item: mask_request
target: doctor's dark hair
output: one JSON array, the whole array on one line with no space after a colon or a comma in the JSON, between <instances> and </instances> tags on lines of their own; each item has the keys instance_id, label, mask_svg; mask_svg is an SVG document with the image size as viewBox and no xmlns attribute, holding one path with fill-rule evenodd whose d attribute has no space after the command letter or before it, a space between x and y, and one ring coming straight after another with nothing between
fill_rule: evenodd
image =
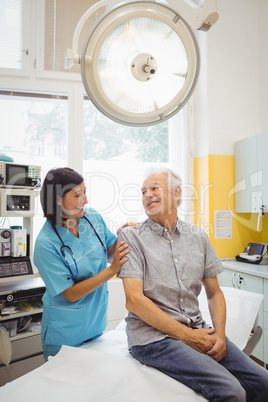
<instances>
[{"instance_id":1,"label":"doctor's dark hair","mask_svg":"<svg viewBox=\"0 0 268 402\"><path fill-rule=\"evenodd\" d=\"M57 203L57 197L63 198L65 194L84 181L84 177L72 169L67 167L51 169L47 174L45 178L41 189L40 196L41 205L43 210L44 216L53 224L58 225L62 225L61 208Z\"/></svg>"}]
</instances>

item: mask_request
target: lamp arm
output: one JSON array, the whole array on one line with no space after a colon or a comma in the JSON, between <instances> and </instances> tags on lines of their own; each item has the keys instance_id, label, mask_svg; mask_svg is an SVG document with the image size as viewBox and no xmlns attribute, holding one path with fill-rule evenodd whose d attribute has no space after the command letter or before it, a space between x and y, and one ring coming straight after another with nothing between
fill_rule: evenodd
<instances>
[{"instance_id":1,"label":"lamp arm","mask_svg":"<svg viewBox=\"0 0 268 402\"><path fill-rule=\"evenodd\" d=\"M165 0L171 7L175 11L190 25L195 29L199 30L203 30L205 31L209 30L211 26L215 24L219 17L217 9L217 0L206 0L200 5L202 6L198 6L191 0Z\"/></svg>"},{"instance_id":2,"label":"lamp arm","mask_svg":"<svg viewBox=\"0 0 268 402\"><path fill-rule=\"evenodd\" d=\"M72 42L72 49L67 49L65 53L65 68L67 69L71 68L74 64L80 64L80 56L78 53L78 47L79 39L80 35L85 23L90 17L90 16L100 8L102 7L106 7L114 4L117 1L102 0L98 2L97 2L84 13L78 22L75 29Z\"/></svg>"},{"instance_id":3,"label":"lamp arm","mask_svg":"<svg viewBox=\"0 0 268 402\"><path fill-rule=\"evenodd\" d=\"M219 15L217 9L217 0L205 0L201 6L197 6L192 0L165 0L171 7L175 11L188 23L195 29L207 31L218 19ZM80 19L77 24L74 32L72 44L72 49L67 49L65 53L65 68L67 69L71 68L75 64L80 64L80 56L78 52L78 46L80 34L85 23L95 11L102 7L111 7L119 1L117 0L101 0L96 3L85 12Z\"/></svg>"}]
</instances>

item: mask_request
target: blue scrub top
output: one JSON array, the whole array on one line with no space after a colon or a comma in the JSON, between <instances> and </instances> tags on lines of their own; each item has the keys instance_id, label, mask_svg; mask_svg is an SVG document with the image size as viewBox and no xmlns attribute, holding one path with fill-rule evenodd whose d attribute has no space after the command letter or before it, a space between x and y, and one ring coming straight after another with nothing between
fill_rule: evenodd
<instances>
[{"instance_id":1,"label":"blue scrub top","mask_svg":"<svg viewBox=\"0 0 268 402\"><path fill-rule=\"evenodd\" d=\"M74 303L69 302L61 293L73 284L94 276L107 267L107 254L90 225L84 218L79 218L78 222L79 232L79 239L63 226L56 226L59 234L65 244L71 248L78 267L78 277L72 280L64 259L60 251L62 244L54 231L50 222L46 221L36 239L34 253L34 262L46 286L46 291L43 297L43 309L41 335L42 343L53 345L67 345L72 346L80 344L87 340L102 334L107 325L108 292L106 283L78 301ZM115 242L116 236L109 231L103 219L95 210L86 208L84 213L94 227L107 249ZM67 250L66 257L74 274L76 273L75 264Z\"/></svg>"}]
</instances>

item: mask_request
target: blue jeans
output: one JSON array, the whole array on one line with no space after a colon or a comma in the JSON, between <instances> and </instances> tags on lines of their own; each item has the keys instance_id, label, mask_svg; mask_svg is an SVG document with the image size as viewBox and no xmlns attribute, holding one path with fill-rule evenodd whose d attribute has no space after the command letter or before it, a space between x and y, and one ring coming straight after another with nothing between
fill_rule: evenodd
<instances>
[{"instance_id":1,"label":"blue jeans","mask_svg":"<svg viewBox=\"0 0 268 402\"><path fill-rule=\"evenodd\" d=\"M206 354L202 354L196 351L182 342L173 338L164 338L166 339L143 346L135 346L131 348L131 352L134 358L144 364L154 367L160 371L184 384L195 391L201 394L210 401L224 401L228 402L237 401L267 402L268 398L268 371L260 366L247 356L230 341L227 338L227 353L225 358L218 363Z\"/></svg>"}]
</instances>

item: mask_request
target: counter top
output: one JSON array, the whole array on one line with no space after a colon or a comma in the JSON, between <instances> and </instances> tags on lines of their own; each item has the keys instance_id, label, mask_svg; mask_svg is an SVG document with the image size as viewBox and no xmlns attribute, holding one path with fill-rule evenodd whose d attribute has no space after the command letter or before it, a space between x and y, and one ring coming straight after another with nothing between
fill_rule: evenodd
<instances>
[{"instance_id":1,"label":"counter top","mask_svg":"<svg viewBox=\"0 0 268 402\"><path fill-rule=\"evenodd\" d=\"M241 262L234 260L221 260L222 263L225 268L232 269L244 273L256 276L263 278L268 279L268 265L253 264L249 263Z\"/></svg>"},{"instance_id":2,"label":"counter top","mask_svg":"<svg viewBox=\"0 0 268 402\"><path fill-rule=\"evenodd\" d=\"M36 289L40 289L45 291L45 285L42 279L38 277L39 278L33 278L29 279L25 278L24 280L16 280L16 278L13 278L13 280L9 282L4 282L3 285L0 281L0 295L11 294L30 291Z\"/></svg>"}]
</instances>

